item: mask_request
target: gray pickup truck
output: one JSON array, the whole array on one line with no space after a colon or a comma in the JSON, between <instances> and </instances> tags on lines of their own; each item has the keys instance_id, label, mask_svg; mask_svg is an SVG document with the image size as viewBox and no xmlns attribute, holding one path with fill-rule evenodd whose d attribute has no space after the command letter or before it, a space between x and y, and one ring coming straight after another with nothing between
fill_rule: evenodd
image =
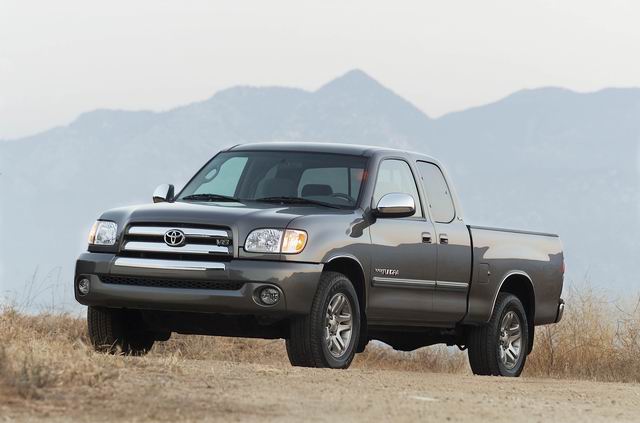
<instances>
[{"instance_id":1,"label":"gray pickup truck","mask_svg":"<svg viewBox=\"0 0 640 423\"><path fill-rule=\"evenodd\" d=\"M369 340L379 340L403 352L439 343L466 348L474 374L519 376L532 349L535 327L560 321L565 302L560 298L563 284L564 262L561 243L557 235L465 225L457 198L442 166L435 159L419 154L378 147L301 143L269 143L235 146L217 154L175 195L173 185L161 185L153 195L153 204L114 209L104 213L90 231L88 251L77 260L73 291L78 302L88 306L88 332L96 349L112 353L143 354L157 341L168 340L172 333L285 339L288 356L293 366L348 368L355 354L363 351Z\"/></svg>"}]
</instances>

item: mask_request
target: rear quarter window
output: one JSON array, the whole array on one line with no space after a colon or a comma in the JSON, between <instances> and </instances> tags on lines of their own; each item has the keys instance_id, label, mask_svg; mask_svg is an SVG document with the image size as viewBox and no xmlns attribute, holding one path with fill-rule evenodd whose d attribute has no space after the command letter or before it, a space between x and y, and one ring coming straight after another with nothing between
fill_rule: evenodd
<instances>
[{"instance_id":1,"label":"rear quarter window","mask_svg":"<svg viewBox=\"0 0 640 423\"><path fill-rule=\"evenodd\" d=\"M434 220L439 223L450 223L455 218L455 209L450 190L442 172L440 168L432 163L419 161L417 165L422 181L423 186L427 196L427 203L431 211L432 216Z\"/></svg>"}]
</instances>

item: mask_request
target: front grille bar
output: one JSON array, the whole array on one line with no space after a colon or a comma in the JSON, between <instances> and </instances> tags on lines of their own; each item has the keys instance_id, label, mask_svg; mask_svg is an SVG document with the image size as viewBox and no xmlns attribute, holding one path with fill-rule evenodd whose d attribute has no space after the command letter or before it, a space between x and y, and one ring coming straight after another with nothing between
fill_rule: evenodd
<instances>
[{"instance_id":1,"label":"front grille bar","mask_svg":"<svg viewBox=\"0 0 640 423\"><path fill-rule=\"evenodd\" d=\"M143 268L150 269L173 270L199 271L214 270L226 270L226 264L219 262L192 261L149 259L137 258L117 257L113 263L114 268Z\"/></svg>"},{"instance_id":2,"label":"front grille bar","mask_svg":"<svg viewBox=\"0 0 640 423\"><path fill-rule=\"evenodd\" d=\"M123 250L128 251L164 253L201 254L220 254L229 255L229 247L203 244L188 244L177 247L168 246L167 244L158 242L147 242L129 241L124 244Z\"/></svg>"},{"instance_id":3,"label":"front grille bar","mask_svg":"<svg viewBox=\"0 0 640 423\"><path fill-rule=\"evenodd\" d=\"M214 229L192 228L184 228L180 227L179 229L188 237L201 238L229 238L227 231ZM133 226L128 229L127 234L131 235L152 236L164 236L166 232L172 229L176 229L176 227L145 226L144 226Z\"/></svg>"}]
</instances>

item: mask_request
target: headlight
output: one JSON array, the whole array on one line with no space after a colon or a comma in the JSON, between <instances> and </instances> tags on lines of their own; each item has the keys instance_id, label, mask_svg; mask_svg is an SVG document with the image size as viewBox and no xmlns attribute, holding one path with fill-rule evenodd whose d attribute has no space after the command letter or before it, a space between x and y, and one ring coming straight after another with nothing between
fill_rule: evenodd
<instances>
[{"instance_id":1,"label":"headlight","mask_svg":"<svg viewBox=\"0 0 640 423\"><path fill-rule=\"evenodd\" d=\"M89 245L105 245L109 246L114 245L116 241L117 229L117 224L113 222L107 221L98 221L94 223L94 224L90 232L89 237Z\"/></svg>"},{"instance_id":2,"label":"headlight","mask_svg":"<svg viewBox=\"0 0 640 423\"><path fill-rule=\"evenodd\" d=\"M248 236L245 243L244 248L246 252L271 253L278 253L293 254L301 252L305 247L307 239L307 232L299 230L263 229L259 229L251 232Z\"/></svg>"}]
</instances>

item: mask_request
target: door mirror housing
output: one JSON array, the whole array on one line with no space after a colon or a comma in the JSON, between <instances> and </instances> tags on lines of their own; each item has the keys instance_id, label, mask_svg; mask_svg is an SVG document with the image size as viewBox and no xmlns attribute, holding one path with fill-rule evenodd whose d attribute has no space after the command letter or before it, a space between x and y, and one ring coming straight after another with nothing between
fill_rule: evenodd
<instances>
[{"instance_id":1,"label":"door mirror housing","mask_svg":"<svg viewBox=\"0 0 640 423\"><path fill-rule=\"evenodd\" d=\"M174 185L170 184L162 184L157 187L153 194L153 203L165 202L169 202L173 200L174 194Z\"/></svg>"},{"instance_id":2,"label":"door mirror housing","mask_svg":"<svg viewBox=\"0 0 640 423\"><path fill-rule=\"evenodd\" d=\"M378 203L375 210L375 214L380 217L407 217L412 216L415 212L415 203L414 199L411 195L404 193L390 193L383 196Z\"/></svg>"}]
</instances>

